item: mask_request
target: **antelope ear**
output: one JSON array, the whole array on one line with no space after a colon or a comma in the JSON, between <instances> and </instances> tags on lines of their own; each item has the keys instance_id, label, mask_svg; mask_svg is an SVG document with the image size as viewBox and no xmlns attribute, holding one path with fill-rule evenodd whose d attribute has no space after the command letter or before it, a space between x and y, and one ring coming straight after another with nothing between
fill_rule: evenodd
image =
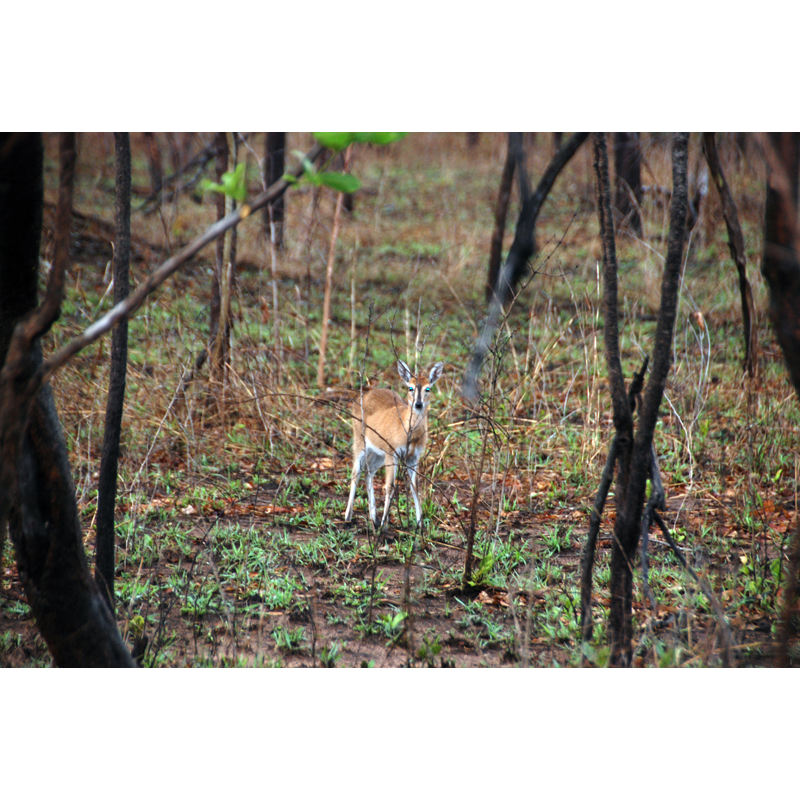
<instances>
[{"instance_id":1,"label":"antelope ear","mask_svg":"<svg viewBox=\"0 0 800 800\"><path fill-rule=\"evenodd\" d=\"M413 376L407 364L403 360L398 360L397 365L399 374L403 381L407 384L413 383Z\"/></svg>"},{"instance_id":2,"label":"antelope ear","mask_svg":"<svg viewBox=\"0 0 800 800\"><path fill-rule=\"evenodd\" d=\"M437 362L431 370L429 377L429 381L432 386L435 382L442 374L444 365L443 362Z\"/></svg>"}]
</instances>

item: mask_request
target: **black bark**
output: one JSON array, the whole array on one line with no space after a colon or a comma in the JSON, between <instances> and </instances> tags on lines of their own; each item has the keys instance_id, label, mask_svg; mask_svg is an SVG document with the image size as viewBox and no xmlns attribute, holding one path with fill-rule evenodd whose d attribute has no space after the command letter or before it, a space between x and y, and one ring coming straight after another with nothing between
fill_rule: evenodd
<instances>
[{"instance_id":1,"label":"black bark","mask_svg":"<svg viewBox=\"0 0 800 800\"><path fill-rule=\"evenodd\" d=\"M741 300L745 351L744 362L744 369L749 376L756 377L758 369L758 347L753 296L749 280L748 281L744 240L735 203L721 166L714 133L703 133L703 149L713 181L718 190L728 235L729 250L737 269Z\"/></svg>"},{"instance_id":2,"label":"black bark","mask_svg":"<svg viewBox=\"0 0 800 800\"><path fill-rule=\"evenodd\" d=\"M0 136L0 316L0 360L4 364L0 378L0 529L9 523L19 575L39 630L58 666L134 666L134 662L127 651L85 559L80 521L65 442L49 385L42 387L37 371L43 361L39 339L58 316L68 252L75 154L75 134L62 134L60 187L56 216L55 254L44 302L37 310L36 300L43 201L43 150L41 137L32 134L20 136Z\"/></svg>"},{"instance_id":3,"label":"black bark","mask_svg":"<svg viewBox=\"0 0 800 800\"><path fill-rule=\"evenodd\" d=\"M128 324L125 318L112 331L110 370L103 445L99 472L96 529L95 577L113 614L115 605L114 588L115 553L115 512L122 417L126 382ZM127 298L129 291L131 167L130 137L128 133L115 133L116 171L115 221L116 231L113 263L114 303L118 303Z\"/></svg>"},{"instance_id":4,"label":"black bark","mask_svg":"<svg viewBox=\"0 0 800 800\"><path fill-rule=\"evenodd\" d=\"M611 561L609 629L610 663L616 666L629 666L632 659L632 627L633 563L640 536L646 484L649 475L654 430L672 358L672 340L677 309L688 200L687 169L688 134L676 134L673 141L673 188L670 212L670 229L650 377L643 393L638 428L634 431L632 411L625 391L619 355L616 280L617 268L610 205L606 143L604 134L594 134L595 166L598 182L598 208L603 241L605 340L616 433L617 482L615 495L616 513Z\"/></svg>"},{"instance_id":5,"label":"black bark","mask_svg":"<svg viewBox=\"0 0 800 800\"><path fill-rule=\"evenodd\" d=\"M798 172L800 165L800 133L771 133L765 147L769 169L767 182L762 265L762 273L768 284L770 297L769 313L785 358L790 377L797 393L800 398L800 245L797 216L800 191ZM787 569L784 581L784 592L776 640L776 666L789 666L789 639L798 591L798 571L800 567L800 516L799 514L789 547Z\"/></svg>"},{"instance_id":6,"label":"black bark","mask_svg":"<svg viewBox=\"0 0 800 800\"><path fill-rule=\"evenodd\" d=\"M641 175L641 147L638 133L626 132L616 132L614 136L615 192L615 205L622 218L640 236L642 232L642 224L639 210L642 198Z\"/></svg>"},{"instance_id":7,"label":"black bark","mask_svg":"<svg viewBox=\"0 0 800 800\"><path fill-rule=\"evenodd\" d=\"M797 208L798 200L798 168L800 164L800 133L772 133L769 137L772 158L767 184L762 272L768 284L770 293L769 314L782 349L793 385L800 396L800 260L798 246Z\"/></svg>"},{"instance_id":8,"label":"black bark","mask_svg":"<svg viewBox=\"0 0 800 800\"><path fill-rule=\"evenodd\" d=\"M495 212L495 222L490 245L490 253L486 289L486 303L491 302L501 263L503 238L513 182L513 176L518 167L522 166L524 147L522 133L508 133L508 140L507 153L502 174Z\"/></svg>"},{"instance_id":9,"label":"black bark","mask_svg":"<svg viewBox=\"0 0 800 800\"><path fill-rule=\"evenodd\" d=\"M483 325L481 334L474 347L462 384L462 392L467 399L474 401L478 395L478 382L483 362L488 353L506 304L510 299L514 290L526 273L530 259L534 253L534 238L536 222L542 206L560 173L589 134L585 133L574 133L552 160L533 193L523 201L517 221L514 239L505 263L494 286L488 316Z\"/></svg>"},{"instance_id":10,"label":"black bark","mask_svg":"<svg viewBox=\"0 0 800 800\"><path fill-rule=\"evenodd\" d=\"M267 132L266 137L266 150L264 162L264 181L266 186L271 186L281 178L285 172L286 132ZM266 206L264 210L264 229L267 236L271 238L274 245L278 250L283 249L284 239L284 225L285 203L284 197L280 196L275 202Z\"/></svg>"}]
</instances>

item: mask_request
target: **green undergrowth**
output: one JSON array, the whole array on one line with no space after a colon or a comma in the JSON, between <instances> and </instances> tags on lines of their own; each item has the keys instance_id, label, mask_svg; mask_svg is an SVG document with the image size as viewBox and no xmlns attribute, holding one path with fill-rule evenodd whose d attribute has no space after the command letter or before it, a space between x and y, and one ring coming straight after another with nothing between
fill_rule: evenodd
<instances>
[{"instance_id":1,"label":"green undergrowth","mask_svg":"<svg viewBox=\"0 0 800 800\"><path fill-rule=\"evenodd\" d=\"M287 197L287 249L278 256L278 307L275 311L268 254L254 220L240 229L240 247L250 266L237 274L230 370L226 386L211 386L207 366L185 382L209 334L210 249L149 299L130 325L128 382L118 491L116 613L129 644L145 636L144 666L604 666L613 490L606 509L594 567L593 638L580 645L580 555L614 427L607 388L591 160L580 151L546 203L538 224L534 275L511 308L482 374L483 405L473 408L461 398L460 381L484 314L483 283L503 150L486 138L473 156L433 139L408 137L391 153L363 152L354 164L365 187L343 225L337 249L324 390L315 384L332 198L301 187ZM674 344L674 361L654 438L667 495L665 519L682 554L719 601L742 663L763 663L770 651L795 499L799 410L764 316L765 293L758 271L751 267L763 353L760 384L743 381L738 290L719 211L711 202L688 248ZM348 404L362 385L402 388L395 366L398 357L423 369L442 359L446 371L431 395L428 453L421 479L425 525L417 532L403 483L385 536L377 541L367 522L365 485L359 484L353 526L343 522L352 462ZM637 568L634 602L636 664L644 666L711 666L721 663L720 620L697 582L680 565L659 531L650 532L650 604ZM93 526L108 377L108 341L82 352L53 381L65 430L90 562L95 551ZM628 380L652 349L667 225L663 206L644 204L645 239L619 234L621 357ZM61 320L44 346L53 350L111 306L102 269L78 249ZM729 157L735 197L761 192L763 178ZM193 231L211 211L181 200L167 222ZM750 202L742 211L750 258L760 252L760 207ZM667 146L655 136L648 154L653 172L669 183ZM3 615L23 624L28 609L18 596L2 595ZM474 513L476 531L471 579L464 583L465 549ZM0 660L23 651L15 630L0 642ZM533 165L547 164L548 140L537 137ZM110 216L108 189L93 201ZM133 280L141 280L149 265L134 261ZM512 203L506 246L510 243L516 206ZM134 215L134 234L150 223ZM26 643L33 664L43 653Z\"/></svg>"}]
</instances>

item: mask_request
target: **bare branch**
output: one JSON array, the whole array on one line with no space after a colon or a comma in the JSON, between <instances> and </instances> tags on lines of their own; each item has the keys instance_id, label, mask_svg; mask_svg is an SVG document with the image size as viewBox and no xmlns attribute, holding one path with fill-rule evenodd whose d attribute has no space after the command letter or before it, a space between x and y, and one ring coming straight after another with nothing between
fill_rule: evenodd
<instances>
[{"instance_id":1,"label":"bare branch","mask_svg":"<svg viewBox=\"0 0 800 800\"><path fill-rule=\"evenodd\" d=\"M129 298L113 307L108 313L84 330L84 332L67 344L45 362L40 371L40 385L46 381L78 352L102 336L121 320L129 316L141 306L145 299L169 277L201 250L228 230L236 226L253 212L283 195L290 185L288 181L281 179L267 190L259 195L249 204L243 205L218 222L213 224L201 235L154 271L144 283ZM323 148L316 144L306 155L307 160L313 162L318 158ZM303 169L301 165L292 174L298 178L302 173Z\"/></svg>"},{"instance_id":2,"label":"bare branch","mask_svg":"<svg viewBox=\"0 0 800 800\"><path fill-rule=\"evenodd\" d=\"M534 234L536 222L542 206L560 173L589 134L585 133L574 133L552 160L533 193L523 203L517 221L514 240L505 263L498 277L492 296L488 317L484 322L480 336L475 345L462 382L462 394L472 402L478 399L478 383L483 363L488 353L503 314L503 309L525 274L530 259L534 253Z\"/></svg>"},{"instance_id":3,"label":"bare branch","mask_svg":"<svg viewBox=\"0 0 800 800\"><path fill-rule=\"evenodd\" d=\"M606 133L593 133L594 155L594 166L597 179L597 198L603 256L603 294L604 337L611 395L614 412L614 425L618 434L633 430L632 411L626 397L625 386L621 363L619 341L617 274L618 270L614 234L614 226L611 204Z\"/></svg>"}]
</instances>

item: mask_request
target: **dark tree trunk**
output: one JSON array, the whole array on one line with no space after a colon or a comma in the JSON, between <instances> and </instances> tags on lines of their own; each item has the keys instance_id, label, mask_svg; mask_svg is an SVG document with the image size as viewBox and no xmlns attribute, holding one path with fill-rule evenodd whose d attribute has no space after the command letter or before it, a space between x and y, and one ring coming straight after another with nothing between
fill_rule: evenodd
<instances>
[{"instance_id":1,"label":"dark tree trunk","mask_svg":"<svg viewBox=\"0 0 800 800\"><path fill-rule=\"evenodd\" d=\"M24 134L0 134L0 367L2 367L9 347L16 322L36 305L37 291L35 272L29 274L25 269L34 270L33 265L38 265L43 203L42 168L42 142ZM5 519L0 516L0 582L2 574L2 562L6 533Z\"/></svg>"},{"instance_id":2,"label":"dark tree trunk","mask_svg":"<svg viewBox=\"0 0 800 800\"><path fill-rule=\"evenodd\" d=\"M491 242L487 280L485 292L487 304L491 301L499 273L502 255L502 247L507 215L513 182L514 173L520 163L523 150L523 133L508 133L508 139L507 154L503 169L497 203L495 210L495 222Z\"/></svg>"},{"instance_id":3,"label":"dark tree trunk","mask_svg":"<svg viewBox=\"0 0 800 800\"><path fill-rule=\"evenodd\" d=\"M796 392L800 398L800 241L798 235L798 197L800 193L798 178L800 163L800 133L772 133L764 144L769 168L767 181L762 268L770 293L769 313L785 358L789 373ZM800 563L800 515L798 515L792 540L790 544L782 607L779 620L776 644L776 666L789 666L789 637L798 587L798 567Z\"/></svg>"},{"instance_id":4,"label":"dark tree trunk","mask_svg":"<svg viewBox=\"0 0 800 800\"><path fill-rule=\"evenodd\" d=\"M505 306L515 288L525 275L535 248L535 227L539 212L557 177L589 134L585 133L574 133L553 159L533 192L524 200L516 223L515 236L505 263L499 274L492 293L488 317L485 321L479 338L475 345L462 382L462 392L467 399L474 401L478 395L478 380L484 359L488 353Z\"/></svg>"},{"instance_id":5,"label":"dark tree trunk","mask_svg":"<svg viewBox=\"0 0 800 800\"><path fill-rule=\"evenodd\" d=\"M733 197L724 175L716 146L715 133L703 133L703 148L713 181L719 193L728 235L729 250L737 269L741 299L745 350L744 365L746 373L752 377L756 376L758 369L758 347L753 296L747 273L744 239Z\"/></svg>"},{"instance_id":6,"label":"dark tree trunk","mask_svg":"<svg viewBox=\"0 0 800 800\"><path fill-rule=\"evenodd\" d=\"M153 132L147 132L143 134L145 142L146 150L151 181L151 194L154 196L160 194L163 184L163 172L160 149L156 140Z\"/></svg>"},{"instance_id":7,"label":"dark tree trunk","mask_svg":"<svg viewBox=\"0 0 800 800\"><path fill-rule=\"evenodd\" d=\"M467 132L467 145L469 149L473 149L477 147L480 141L480 132Z\"/></svg>"},{"instance_id":8,"label":"dark tree trunk","mask_svg":"<svg viewBox=\"0 0 800 800\"><path fill-rule=\"evenodd\" d=\"M494 292L503 305L508 301L513 290L525 274L530 259L535 253L535 226L542 207L559 174L588 136L588 133L574 133L567 141L552 160L533 193L523 201L515 231L515 236L507 259Z\"/></svg>"},{"instance_id":9,"label":"dark tree trunk","mask_svg":"<svg viewBox=\"0 0 800 800\"><path fill-rule=\"evenodd\" d=\"M629 666L632 659L632 634L633 564L640 537L646 482L650 474L653 436L671 362L673 337L679 290L688 201L687 168L688 134L676 134L673 143L673 188L670 215L670 229L650 378L644 391L638 427L634 434L633 418L622 374L619 345L617 298L617 269L612 217L610 210L610 192L605 134L595 134L594 139L600 225L603 245L605 342L616 433L617 483L615 495L616 515L611 561L609 628L610 664L617 666Z\"/></svg>"},{"instance_id":10,"label":"dark tree trunk","mask_svg":"<svg viewBox=\"0 0 800 800\"><path fill-rule=\"evenodd\" d=\"M40 631L58 666L134 666L133 662L120 637L113 618L91 574L84 555L81 527L66 447L49 385L37 391L36 369L43 363L39 338L58 316L68 252L75 156L75 134L62 134L60 187L56 215L55 254L44 304L36 310L37 284L43 201L43 150L40 136L0 136L0 349L0 449L0 528L4 526L7 513L20 579Z\"/></svg>"},{"instance_id":11,"label":"dark tree trunk","mask_svg":"<svg viewBox=\"0 0 800 800\"><path fill-rule=\"evenodd\" d=\"M622 217L639 236L642 232L642 224L639 210L642 198L641 177L641 151L638 133L619 132L614 134L615 196L615 206Z\"/></svg>"},{"instance_id":12,"label":"dark tree trunk","mask_svg":"<svg viewBox=\"0 0 800 800\"><path fill-rule=\"evenodd\" d=\"M769 135L769 145L772 152L766 197L764 243L762 271L770 290L769 313L785 358L795 390L800 394L800 259L798 255L797 205L798 201L798 166L800 162L800 133L774 133Z\"/></svg>"},{"instance_id":13,"label":"dark tree trunk","mask_svg":"<svg viewBox=\"0 0 800 800\"><path fill-rule=\"evenodd\" d=\"M286 132L267 132L266 137L266 150L264 162L264 181L266 186L271 186L282 177L285 171ZM284 223L285 201L283 195L273 203L264 208L264 226L265 232L278 250L283 249L284 237Z\"/></svg>"},{"instance_id":14,"label":"dark tree trunk","mask_svg":"<svg viewBox=\"0 0 800 800\"><path fill-rule=\"evenodd\" d=\"M115 513L122 416L126 382L128 319L119 322L112 333L110 370L103 445L99 472L96 529L95 577L112 612L115 606L114 585L115 555ZM113 264L114 304L127 298L129 290L130 229L131 165L130 138L128 133L115 133L116 171L115 223L116 231Z\"/></svg>"}]
</instances>

